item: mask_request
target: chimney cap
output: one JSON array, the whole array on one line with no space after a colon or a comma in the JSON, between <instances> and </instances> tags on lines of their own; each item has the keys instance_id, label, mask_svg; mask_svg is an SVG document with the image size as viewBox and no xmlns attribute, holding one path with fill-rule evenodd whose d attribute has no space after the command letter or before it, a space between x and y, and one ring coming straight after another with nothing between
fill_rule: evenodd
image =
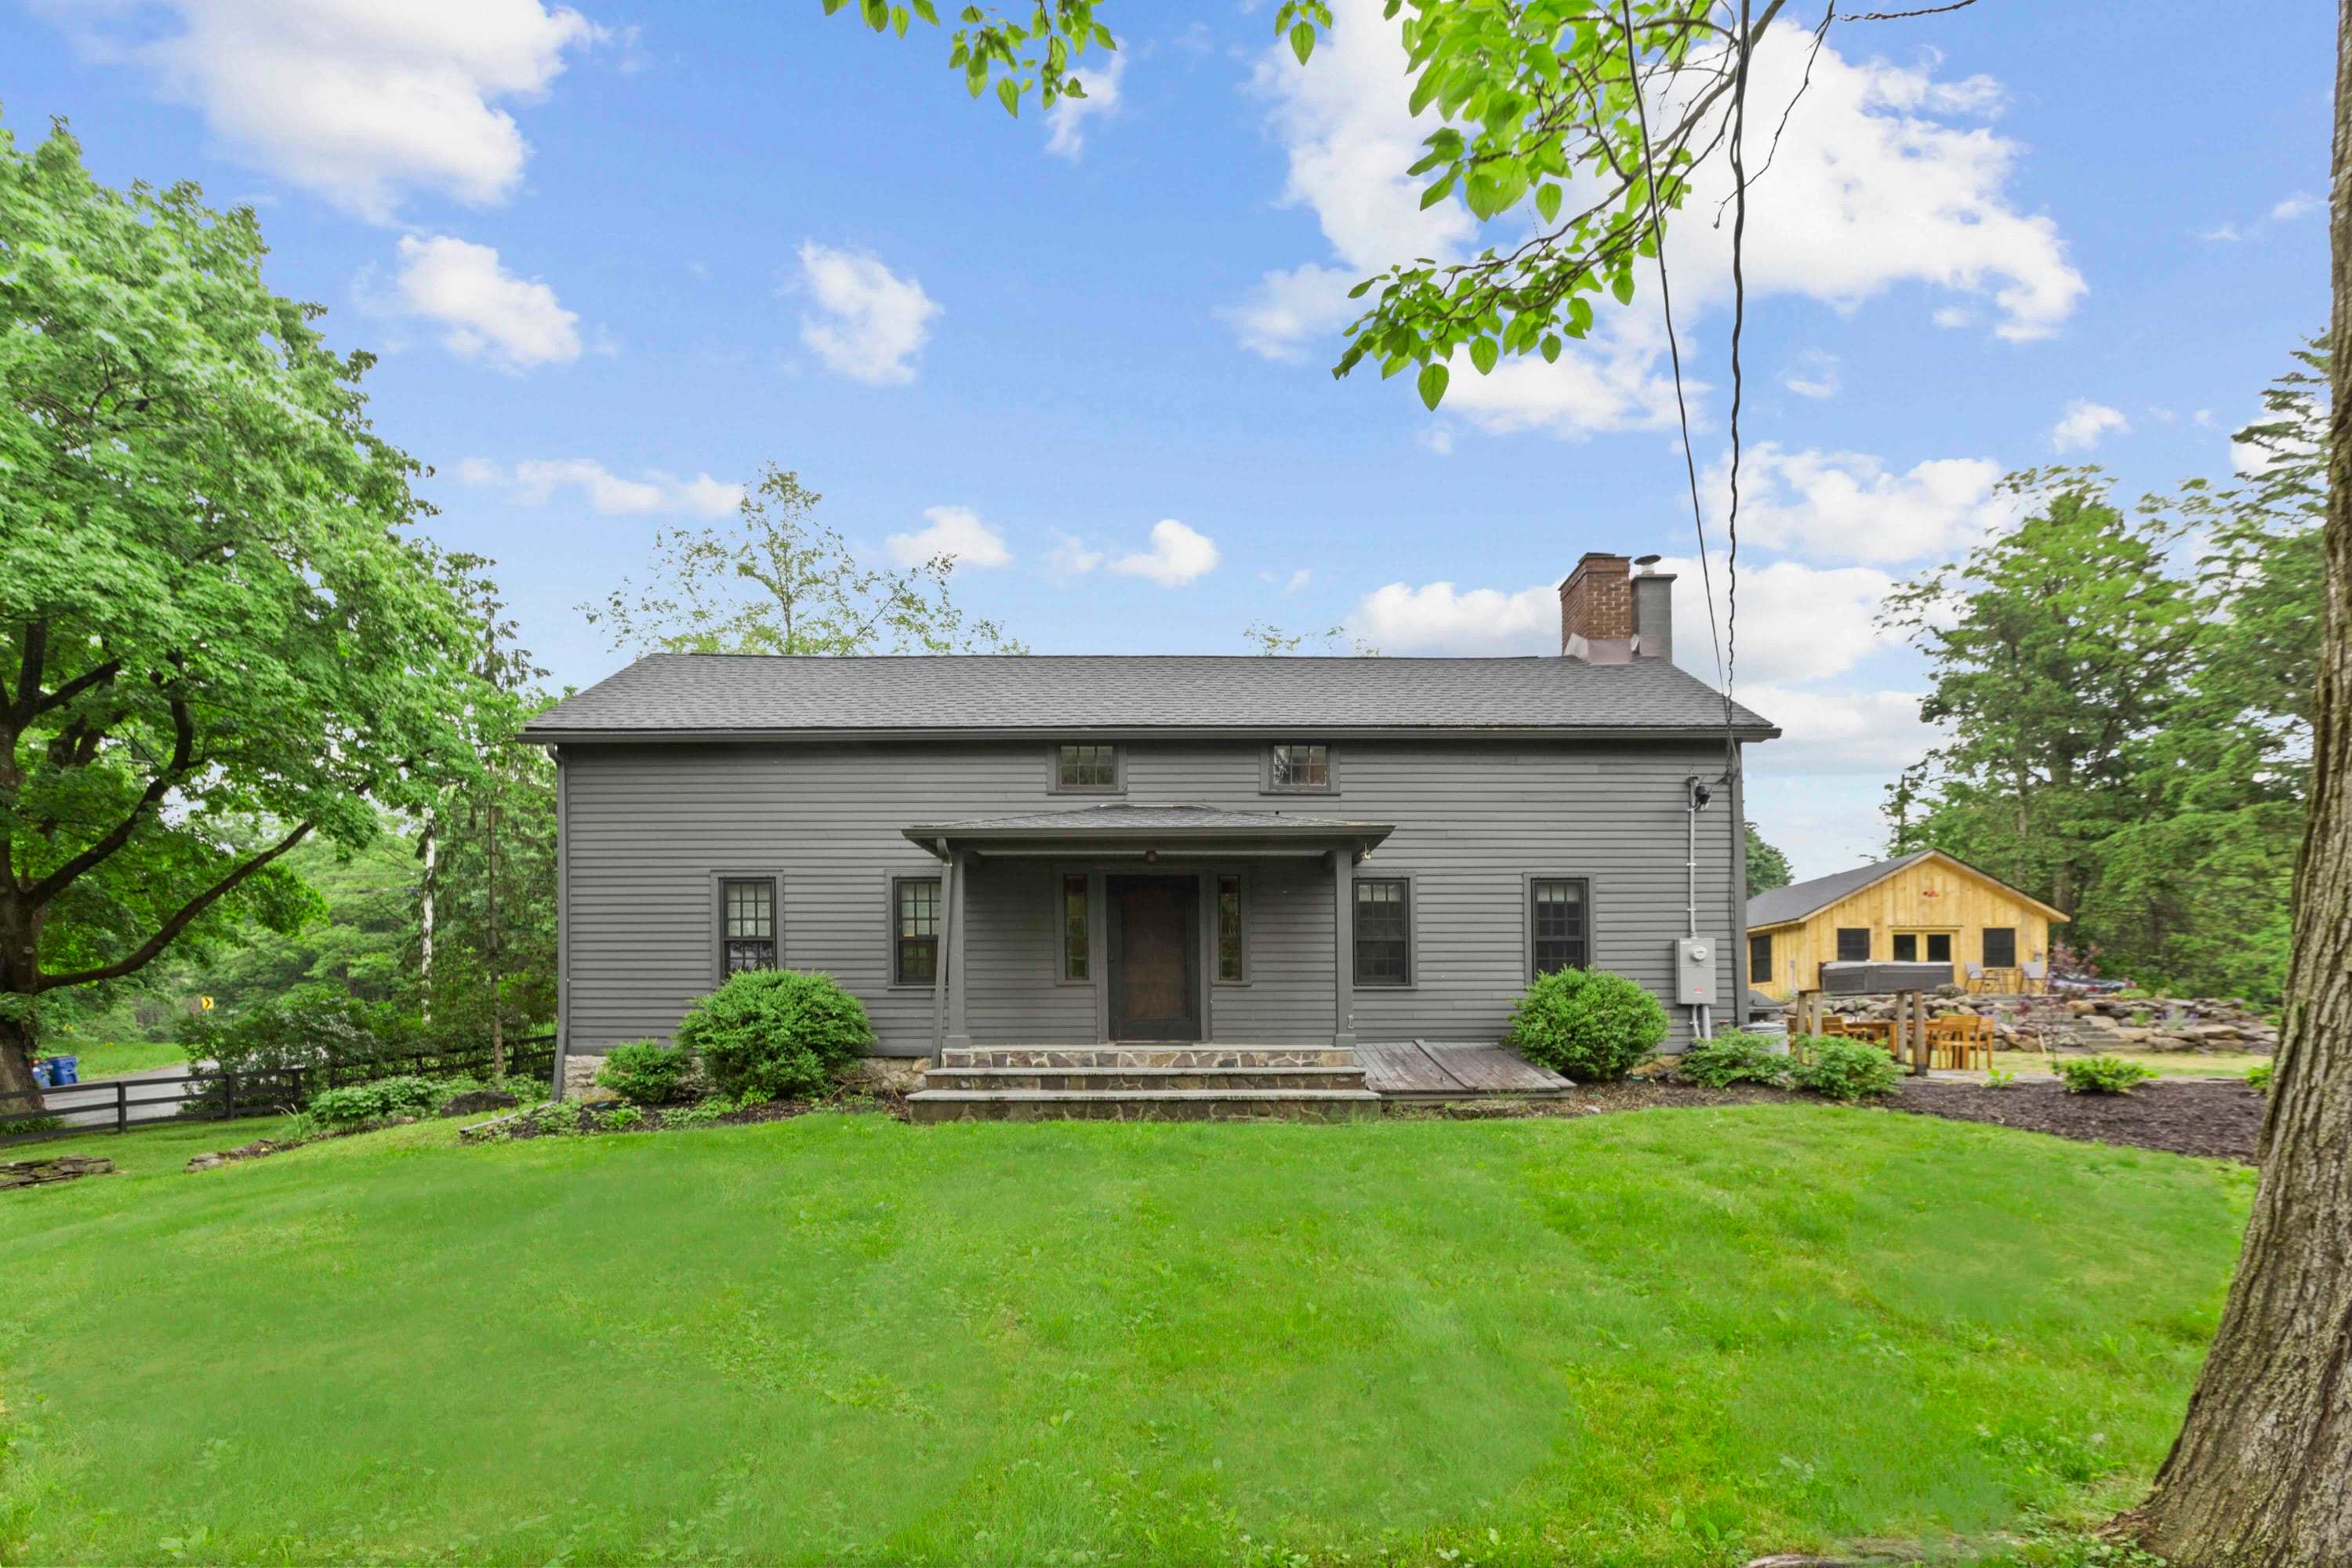
<instances>
[{"instance_id":1,"label":"chimney cap","mask_svg":"<svg viewBox=\"0 0 2352 1568\"><path fill-rule=\"evenodd\" d=\"M1660 553L1649 553L1635 558L1635 563L1646 570L1653 567L1664 558Z\"/></svg>"}]
</instances>

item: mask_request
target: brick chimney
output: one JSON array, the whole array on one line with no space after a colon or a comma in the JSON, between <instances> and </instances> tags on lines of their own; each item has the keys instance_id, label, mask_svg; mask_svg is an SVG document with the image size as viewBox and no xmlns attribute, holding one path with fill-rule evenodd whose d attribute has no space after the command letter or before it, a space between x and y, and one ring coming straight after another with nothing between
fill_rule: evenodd
<instances>
[{"instance_id":1,"label":"brick chimney","mask_svg":"<svg viewBox=\"0 0 2352 1568\"><path fill-rule=\"evenodd\" d=\"M1596 664L1623 664L1633 657L1635 632L1634 604L1630 559L1622 555L1597 552L1585 553L1559 588L1561 611L1561 655Z\"/></svg>"}]
</instances>

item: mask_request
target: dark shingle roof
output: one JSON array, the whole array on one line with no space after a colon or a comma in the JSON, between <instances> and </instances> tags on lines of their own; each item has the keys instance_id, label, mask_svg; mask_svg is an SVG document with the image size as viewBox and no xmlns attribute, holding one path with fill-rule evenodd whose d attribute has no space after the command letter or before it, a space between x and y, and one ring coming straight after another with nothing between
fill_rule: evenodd
<instances>
[{"instance_id":1,"label":"dark shingle roof","mask_svg":"<svg viewBox=\"0 0 2352 1568\"><path fill-rule=\"evenodd\" d=\"M1559 730L1721 731L1724 700L1704 683L1664 660L1598 666L1563 658L1271 658L1250 656L979 656L844 658L660 654L646 657L541 714L526 727L529 739L782 736L838 731L1366 731ZM1745 739L1764 739L1779 732L1765 719L1735 704L1731 720Z\"/></svg>"},{"instance_id":2,"label":"dark shingle roof","mask_svg":"<svg viewBox=\"0 0 2352 1568\"><path fill-rule=\"evenodd\" d=\"M1780 924L1803 918L1881 878L1935 853L1931 849L1922 851L1766 891L1748 900L1746 922L1750 929Z\"/></svg>"}]
</instances>

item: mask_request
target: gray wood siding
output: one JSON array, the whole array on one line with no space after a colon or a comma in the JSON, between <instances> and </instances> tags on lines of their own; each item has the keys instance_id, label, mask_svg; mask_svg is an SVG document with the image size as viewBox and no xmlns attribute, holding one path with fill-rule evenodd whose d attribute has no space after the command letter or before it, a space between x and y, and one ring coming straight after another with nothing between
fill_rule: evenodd
<instances>
[{"instance_id":1,"label":"gray wood siding","mask_svg":"<svg viewBox=\"0 0 2352 1568\"><path fill-rule=\"evenodd\" d=\"M1030 742L748 745L574 745L564 747L564 1020L568 1050L595 1054L619 1040L666 1036L688 1004L717 981L716 876L737 872L780 876L782 962L835 974L867 1005L886 1054L919 1054L930 1048L932 991L888 985L888 876L938 874L938 862L899 837L905 824L1087 805L1048 793L1045 747ZM1126 802L1301 812L1394 823L1397 831L1360 872L1412 874L1414 985L1357 990L1358 1037L1493 1039L1524 983L1527 873L1585 876L1592 881L1596 963L1671 996L1672 943L1685 930L1683 779L1721 772L1721 746L1461 741L1334 742L1337 795L1261 795L1261 747L1245 742L1136 742L1126 748ZM984 862L971 886L971 1027L979 1040L1088 1041L1097 1036L1095 990L1057 984L1053 865ZM1210 1027L1217 1039L1286 1042L1329 1036L1333 920L1328 864L1260 860L1248 867L1248 984L1213 988ZM1725 791L1699 821L1699 931L1718 944L1718 1021L1734 1018L1736 817Z\"/></svg>"}]
</instances>

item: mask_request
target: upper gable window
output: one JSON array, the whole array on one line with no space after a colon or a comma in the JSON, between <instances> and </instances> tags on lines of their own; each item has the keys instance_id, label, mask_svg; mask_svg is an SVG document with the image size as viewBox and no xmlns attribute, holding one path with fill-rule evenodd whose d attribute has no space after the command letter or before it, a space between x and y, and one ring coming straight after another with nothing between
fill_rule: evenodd
<instances>
[{"instance_id":1,"label":"upper gable window","mask_svg":"<svg viewBox=\"0 0 2352 1568\"><path fill-rule=\"evenodd\" d=\"M1281 742L1270 747L1269 788L1280 791L1330 791L1334 786L1329 747L1325 743Z\"/></svg>"},{"instance_id":2,"label":"upper gable window","mask_svg":"<svg viewBox=\"0 0 2352 1568\"><path fill-rule=\"evenodd\" d=\"M1115 793L1120 788L1118 751L1115 745L1105 743L1066 743L1056 746L1055 756L1054 788L1058 791Z\"/></svg>"}]
</instances>

